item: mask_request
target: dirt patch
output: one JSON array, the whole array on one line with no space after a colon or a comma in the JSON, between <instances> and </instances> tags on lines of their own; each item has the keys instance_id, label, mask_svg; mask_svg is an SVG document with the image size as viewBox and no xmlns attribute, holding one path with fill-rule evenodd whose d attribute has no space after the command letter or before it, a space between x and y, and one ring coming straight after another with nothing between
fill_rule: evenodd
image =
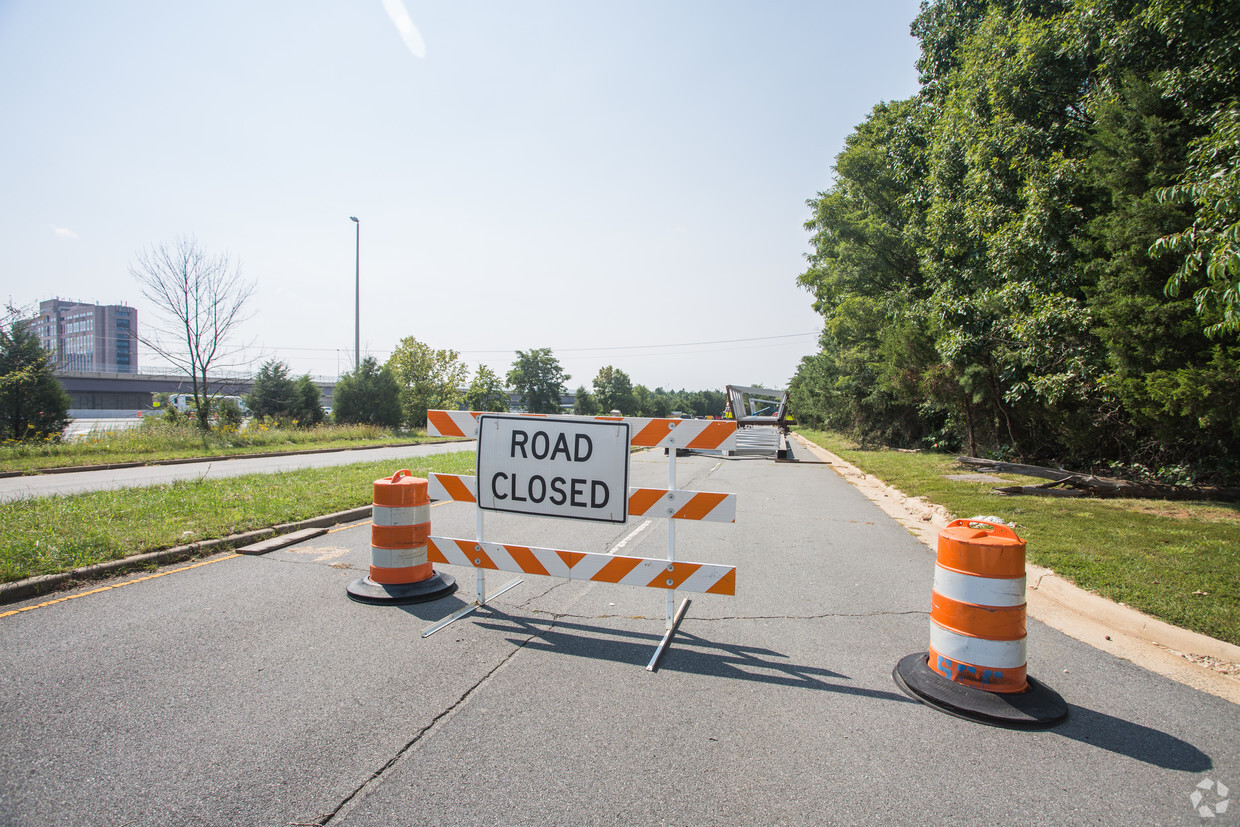
<instances>
[{"instance_id":1,"label":"dirt patch","mask_svg":"<svg viewBox=\"0 0 1240 827\"><path fill-rule=\"evenodd\" d=\"M1192 520L1220 523L1240 523L1240 509L1221 507L1199 506L1188 506L1171 502L1159 503L1141 500L1125 500L1125 509L1147 514L1175 519Z\"/></svg>"}]
</instances>

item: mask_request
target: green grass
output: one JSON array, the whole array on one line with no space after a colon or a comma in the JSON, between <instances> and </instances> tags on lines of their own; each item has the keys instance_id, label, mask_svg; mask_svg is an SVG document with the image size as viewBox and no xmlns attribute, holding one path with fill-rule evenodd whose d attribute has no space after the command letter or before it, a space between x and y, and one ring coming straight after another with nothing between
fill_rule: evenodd
<instances>
[{"instance_id":1,"label":"green grass","mask_svg":"<svg viewBox=\"0 0 1240 827\"><path fill-rule=\"evenodd\" d=\"M1127 499L1106 500L1085 498L1070 499L996 495L992 489L998 484L951 481L946 475L972 473L948 455L865 449L835 434L801 429L799 433L910 496L923 497L959 517L994 515L1011 524L1027 544L1027 559L1111 600L1121 602L1173 624L1240 645L1240 505L1232 503L1182 502ZM1046 482L1016 475L998 475L1016 485Z\"/></svg>"},{"instance_id":2,"label":"green grass","mask_svg":"<svg viewBox=\"0 0 1240 827\"><path fill-rule=\"evenodd\" d=\"M424 431L395 433L371 426L323 426L303 429L274 427L254 422L241 431L227 428L202 434L191 422L170 423L153 416L134 428L95 431L70 441L33 443L11 441L0 445L0 471L36 472L48 468L165 460L310 449L350 448L432 440Z\"/></svg>"},{"instance_id":3,"label":"green grass","mask_svg":"<svg viewBox=\"0 0 1240 827\"><path fill-rule=\"evenodd\" d=\"M0 503L0 581L6 582L43 574L48 574L206 539L212 539L361 506L372 503L372 482L405 467L418 477L430 472L471 473L475 464L472 450L402 461L370 462L338 467L207 480L187 481L145 488L57 496Z\"/></svg>"}]
</instances>

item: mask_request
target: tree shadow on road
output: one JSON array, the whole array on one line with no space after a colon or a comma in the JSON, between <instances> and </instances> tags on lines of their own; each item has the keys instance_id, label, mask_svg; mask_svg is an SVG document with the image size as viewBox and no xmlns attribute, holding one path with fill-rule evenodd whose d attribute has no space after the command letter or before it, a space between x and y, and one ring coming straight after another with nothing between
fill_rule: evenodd
<instances>
[{"instance_id":1,"label":"tree shadow on road","mask_svg":"<svg viewBox=\"0 0 1240 827\"><path fill-rule=\"evenodd\" d=\"M849 676L823 668L790 663L786 655L770 649L709 641L680 629L660 661L659 671L676 672L817 690L903 703L916 703L902 694L846 684ZM541 621L494 612L474 620L479 627L518 637L509 637L508 642L529 649L640 666L647 664L661 638L661 634L636 632L566 621L562 619Z\"/></svg>"}]
</instances>

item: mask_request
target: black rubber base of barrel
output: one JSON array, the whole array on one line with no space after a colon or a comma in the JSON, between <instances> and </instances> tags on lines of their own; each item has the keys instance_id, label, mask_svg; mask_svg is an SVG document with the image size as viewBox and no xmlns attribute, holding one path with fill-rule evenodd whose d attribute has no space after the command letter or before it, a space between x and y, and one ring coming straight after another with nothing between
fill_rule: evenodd
<instances>
[{"instance_id":1,"label":"black rubber base of barrel","mask_svg":"<svg viewBox=\"0 0 1240 827\"><path fill-rule=\"evenodd\" d=\"M1069 709L1063 699L1053 690L1031 677L1027 677L1028 689L1020 693L995 693L956 683L929 668L927 652L918 652L902 658L892 672L897 685L912 698L943 712L973 721L1001 727L1034 730L1052 728L1067 719Z\"/></svg>"},{"instance_id":2,"label":"black rubber base of barrel","mask_svg":"<svg viewBox=\"0 0 1240 827\"><path fill-rule=\"evenodd\" d=\"M431 577L419 582L407 584L379 584L367 577L356 580L347 586L348 597L362 603L382 605L398 605L433 601L454 593L457 588L455 579L452 575L435 572Z\"/></svg>"}]
</instances>

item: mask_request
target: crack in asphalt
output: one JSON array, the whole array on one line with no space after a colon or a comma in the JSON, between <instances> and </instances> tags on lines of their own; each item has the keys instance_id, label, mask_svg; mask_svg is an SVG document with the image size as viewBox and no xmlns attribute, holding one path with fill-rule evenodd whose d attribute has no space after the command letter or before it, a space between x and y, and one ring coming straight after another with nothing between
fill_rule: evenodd
<instances>
[{"instance_id":1,"label":"crack in asphalt","mask_svg":"<svg viewBox=\"0 0 1240 827\"><path fill-rule=\"evenodd\" d=\"M333 810L318 817L312 822L298 822L299 825L312 825L316 827L327 827L337 818L351 811L355 802L360 803L366 792L443 721L464 705L489 679L510 662L529 643L555 629L561 619L596 619L626 617L621 615L607 615L587 616L529 608L531 604L545 597L555 590L573 582L567 579L553 584L518 604L518 608L527 610L532 614L549 618L549 627L526 637L495 666L461 694L458 698L423 727L393 756L341 801ZM697 618L700 620L722 620L819 619L829 617L867 617L888 614L926 614L926 612L879 612L859 615L837 614L798 617L794 616ZM690 486L702 479L710 476L716 467L695 476L686 486ZM634 615L632 619L653 619ZM625 535L617 535L617 542Z\"/></svg>"},{"instance_id":2,"label":"crack in asphalt","mask_svg":"<svg viewBox=\"0 0 1240 827\"><path fill-rule=\"evenodd\" d=\"M351 811L353 802L360 803L367 790L383 778L385 773L393 767L428 735L443 721L455 712L493 676L513 659L529 642L555 627L555 621L547 629L535 634L531 634L523 640L496 665L469 687L452 703L439 713L426 725L416 732L410 740L393 756L349 794L331 811L318 817L312 822L307 823L315 827L328 827L334 819Z\"/></svg>"}]
</instances>

